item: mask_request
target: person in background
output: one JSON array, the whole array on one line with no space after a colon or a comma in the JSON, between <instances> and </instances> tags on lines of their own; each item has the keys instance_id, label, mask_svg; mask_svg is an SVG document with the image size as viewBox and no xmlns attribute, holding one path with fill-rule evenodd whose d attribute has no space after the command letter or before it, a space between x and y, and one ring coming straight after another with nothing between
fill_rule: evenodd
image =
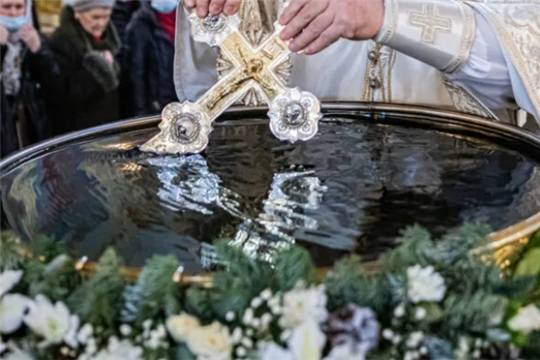
<instances>
[{"instance_id":1,"label":"person in background","mask_svg":"<svg viewBox=\"0 0 540 360\"><path fill-rule=\"evenodd\" d=\"M118 0L115 4L111 17L111 20L118 34L121 44L121 48L117 58L121 68L120 82L120 86L119 90L120 94L120 117L123 119L133 116L133 108L130 84L129 81L129 75L126 69L126 55L127 51L126 36L126 29L135 12L140 8L141 0Z\"/></svg>"},{"instance_id":2,"label":"person in background","mask_svg":"<svg viewBox=\"0 0 540 360\"><path fill-rule=\"evenodd\" d=\"M35 28L32 24L31 0L0 0L0 64L1 68L0 95L1 121L0 138L1 144L0 157L4 157L22 147L46 138L50 135L48 124L43 105L40 92L42 74L49 71L51 67L51 54L47 47L46 40Z\"/></svg>"},{"instance_id":3,"label":"person in background","mask_svg":"<svg viewBox=\"0 0 540 360\"><path fill-rule=\"evenodd\" d=\"M118 91L120 67L115 57L120 49L120 43L115 29L110 20L114 0L74 0L72 4L63 7L60 18L60 26L52 35L50 39L50 46L58 62L58 75L48 83L55 84L47 91L50 118L55 135L80 130L114 121L119 119L119 96Z\"/></svg>"},{"instance_id":4,"label":"person in background","mask_svg":"<svg viewBox=\"0 0 540 360\"><path fill-rule=\"evenodd\" d=\"M127 66L126 70L130 77L135 115L146 115L159 113L166 105L177 100L173 78L174 52L174 46L177 0L153 0L141 3L141 8L136 12L128 26L126 38L128 52L127 57Z\"/></svg>"}]
</instances>

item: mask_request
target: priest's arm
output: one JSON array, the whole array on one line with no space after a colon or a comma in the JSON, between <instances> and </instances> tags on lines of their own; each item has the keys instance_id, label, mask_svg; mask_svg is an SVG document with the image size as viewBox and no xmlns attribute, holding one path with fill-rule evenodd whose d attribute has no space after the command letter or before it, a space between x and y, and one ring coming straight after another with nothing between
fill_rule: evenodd
<instances>
[{"instance_id":1,"label":"priest's arm","mask_svg":"<svg viewBox=\"0 0 540 360\"><path fill-rule=\"evenodd\" d=\"M280 20L286 26L282 33L284 39L291 40L291 50L314 54L341 38L364 40L373 38L378 42L434 67L442 72L455 93L466 92L470 102L480 103L486 116L493 115L492 111L524 109L540 121L540 21L538 17L540 10L540 2L529 0L486 0L482 2L450 0L385 0L375 1L353 0L294 0L284 12Z\"/></svg>"}]
</instances>

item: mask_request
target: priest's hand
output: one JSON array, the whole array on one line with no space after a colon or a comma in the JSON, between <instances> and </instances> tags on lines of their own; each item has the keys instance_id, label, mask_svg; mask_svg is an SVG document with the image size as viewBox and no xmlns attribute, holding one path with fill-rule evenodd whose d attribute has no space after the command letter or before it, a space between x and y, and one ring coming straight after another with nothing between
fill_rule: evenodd
<instances>
[{"instance_id":1,"label":"priest's hand","mask_svg":"<svg viewBox=\"0 0 540 360\"><path fill-rule=\"evenodd\" d=\"M237 13L240 7L242 0L184 0L184 4L187 8L192 9L196 9L197 16L202 18L207 16L209 12L213 15L217 15L221 13L225 15L229 16L233 15Z\"/></svg>"},{"instance_id":2,"label":"priest's hand","mask_svg":"<svg viewBox=\"0 0 540 360\"><path fill-rule=\"evenodd\" d=\"M379 33L384 21L384 5L383 0L293 0L280 17L279 22L285 26L280 36L284 40L292 40L289 46L291 51L296 52L302 51L306 54L314 54L326 48L341 38L356 40L365 40L373 38Z\"/></svg>"}]
</instances>

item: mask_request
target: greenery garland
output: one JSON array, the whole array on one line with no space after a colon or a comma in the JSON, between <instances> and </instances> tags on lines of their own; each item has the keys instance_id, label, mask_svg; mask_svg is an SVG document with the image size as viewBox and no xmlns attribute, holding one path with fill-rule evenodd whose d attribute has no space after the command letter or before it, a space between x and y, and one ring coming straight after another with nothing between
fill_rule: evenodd
<instances>
[{"instance_id":1,"label":"greenery garland","mask_svg":"<svg viewBox=\"0 0 540 360\"><path fill-rule=\"evenodd\" d=\"M85 278L76 269L76 261L65 253L60 243L41 238L31 243L30 256L24 256L20 242L11 233L1 233L0 241L0 358L11 360L34 359L140 359L225 360L229 359L292 360L434 359L540 359L540 236L534 237L515 268L504 272L487 257L471 255L471 251L486 244L490 229L480 224L468 224L434 242L426 230L417 226L406 229L398 240L399 246L381 256L379 272L372 274L363 272L359 256L351 256L338 262L324 279L318 279L311 257L304 248L293 246L280 252L272 263L252 259L224 239L216 243L217 253L225 268L214 274L211 287L172 281L180 264L174 256L155 256L149 259L135 283L128 283L121 274L121 261L112 249L107 250L98 262L96 274Z\"/></svg>"}]
</instances>

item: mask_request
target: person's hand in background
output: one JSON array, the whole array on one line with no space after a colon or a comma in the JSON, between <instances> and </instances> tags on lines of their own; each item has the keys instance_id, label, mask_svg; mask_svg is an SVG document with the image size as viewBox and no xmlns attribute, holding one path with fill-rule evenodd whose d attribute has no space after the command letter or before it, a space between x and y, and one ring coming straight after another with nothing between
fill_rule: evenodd
<instances>
[{"instance_id":1,"label":"person's hand in background","mask_svg":"<svg viewBox=\"0 0 540 360\"><path fill-rule=\"evenodd\" d=\"M22 40L27 46L32 53L37 53L41 48L41 40L39 35L37 31L31 24L26 24L19 30L19 34Z\"/></svg>"},{"instance_id":2,"label":"person's hand in background","mask_svg":"<svg viewBox=\"0 0 540 360\"><path fill-rule=\"evenodd\" d=\"M7 42L9 33L6 28L2 25L0 25L0 43L1 45L5 45Z\"/></svg>"},{"instance_id":3,"label":"person's hand in background","mask_svg":"<svg viewBox=\"0 0 540 360\"><path fill-rule=\"evenodd\" d=\"M110 66L113 66L114 62L114 57L110 51L109 50L105 50L103 53L103 57Z\"/></svg>"}]
</instances>

